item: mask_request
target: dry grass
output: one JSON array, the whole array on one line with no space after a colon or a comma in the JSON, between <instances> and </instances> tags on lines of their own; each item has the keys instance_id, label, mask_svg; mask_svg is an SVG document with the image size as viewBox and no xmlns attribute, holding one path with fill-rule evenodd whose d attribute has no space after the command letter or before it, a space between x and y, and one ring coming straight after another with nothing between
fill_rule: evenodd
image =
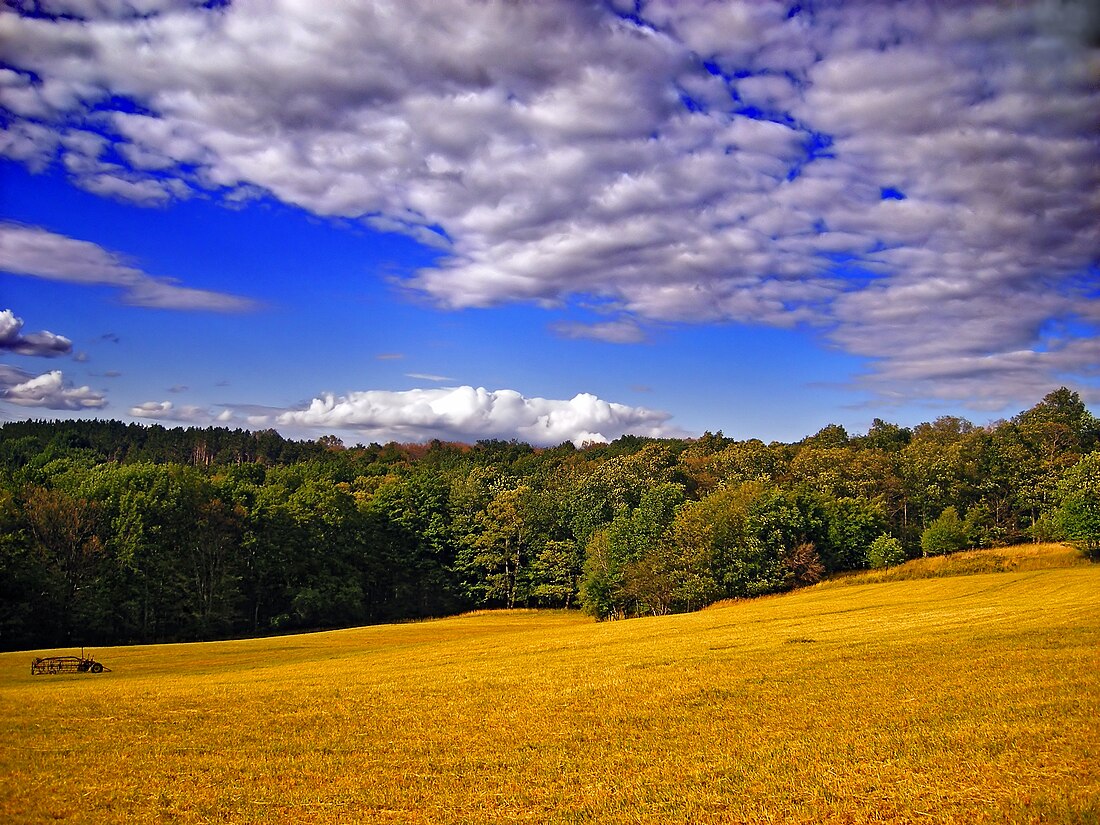
<instances>
[{"instance_id":1,"label":"dry grass","mask_svg":"<svg viewBox=\"0 0 1100 825\"><path fill-rule=\"evenodd\" d=\"M1098 822L1100 808L1100 565L802 590L789 596L737 603L695 614L601 624L564 612L506 612L276 639L94 651L115 672L99 676L29 676L30 653L0 655L0 822L140 822L630 823L835 822Z\"/></svg>"},{"instance_id":2,"label":"dry grass","mask_svg":"<svg viewBox=\"0 0 1100 825\"><path fill-rule=\"evenodd\" d=\"M948 576L1063 568L1090 565L1088 559L1078 550L1068 545L1059 543L1036 543L997 548L978 549L946 555L915 559L894 567L852 572L833 577L818 586L826 587L898 581Z\"/></svg>"}]
</instances>

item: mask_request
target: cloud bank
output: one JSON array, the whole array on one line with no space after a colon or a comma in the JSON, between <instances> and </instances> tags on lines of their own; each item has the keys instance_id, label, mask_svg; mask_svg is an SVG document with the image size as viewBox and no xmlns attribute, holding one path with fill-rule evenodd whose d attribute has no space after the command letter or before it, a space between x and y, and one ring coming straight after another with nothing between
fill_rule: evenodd
<instances>
[{"instance_id":1,"label":"cloud bank","mask_svg":"<svg viewBox=\"0 0 1100 825\"><path fill-rule=\"evenodd\" d=\"M299 409L277 409L227 404L220 414L198 406L178 406L169 401L149 401L129 409L130 415L136 418L201 425L243 423L250 427L276 427L321 433L350 432L367 442L424 442L436 438L470 443L482 439L515 439L535 445L554 446L569 441L579 447L588 442L607 442L627 433L657 437L683 436L684 432L671 424L669 413L604 401L590 394L579 394L568 401L525 396L511 389L494 390L465 386L450 388L417 389L405 391L360 391L341 396L322 394Z\"/></svg>"},{"instance_id":2,"label":"cloud bank","mask_svg":"<svg viewBox=\"0 0 1100 825\"><path fill-rule=\"evenodd\" d=\"M556 445L569 440L578 446L586 442L608 442L626 433L663 437L682 434L667 423L670 417L667 413L604 401L590 394L579 394L570 400L528 398L513 390L489 390L464 386L444 389L420 389L401 392L377 391L352 392L345 396L324 395L313 399L305 409L285 412L277 418L277 424L323 430L352 430L373 441L422 441L434 438L467 441L498 438L514 438L536 445Z\"/></svg>"},{"instance_id":3,"label":"cloud bank","mask_svg":"<svg viewBox=\"0 0 1100 825\"><path fill-rule=\"evenodd\" d=\"M633 343L645 322L736 323L810 327L826 342L867 360L861 386L884 397L980 400L991 405L1039 395L1053 384L1096 378L1100 263L1100 60L1090 2L792 2L435 3L304 3L297 0L237 0L231 4L55 0L37 4L46 14L0 16L8 68L0 70L0 95L12 122L0 140L0 152L36 168L60 163L78 185L103 194L151 204L211 191L233 201L265 193L318 215L355 218L447 249L440 265L411 274L403 284L449 308L533 301L549 307L599 305L615 322L557 325L561 335ZM101 264L108 277L136 277L133 270L92 245L10 227L42 277L76 278L74 269L34 252L35 244ZM124 285L128 300L154 303L166 284L144 276Z\"/></svg>"}]
</instances>

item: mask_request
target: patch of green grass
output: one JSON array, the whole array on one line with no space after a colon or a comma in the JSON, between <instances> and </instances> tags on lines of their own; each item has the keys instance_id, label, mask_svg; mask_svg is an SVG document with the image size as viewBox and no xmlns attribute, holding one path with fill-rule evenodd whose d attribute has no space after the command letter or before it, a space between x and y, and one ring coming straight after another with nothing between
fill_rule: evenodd
<instances>
[{"instance_id":1,"label":"patch of green grass","mask_svg":"<svg viewBox=\"0 0 1100 825\"><path fill-rule=\"evenodd\" d=\"M0 822L140 822L634 823L827 822L1096 822L1100 798L1100 566L1081 566L801 590L787 596L735 603L693 614L598 624L567 612L490 612L444 620L251 641L95 650L114 672L100 676L30 676L30 653L0 654Z\"/></svg>"}]
</instances>

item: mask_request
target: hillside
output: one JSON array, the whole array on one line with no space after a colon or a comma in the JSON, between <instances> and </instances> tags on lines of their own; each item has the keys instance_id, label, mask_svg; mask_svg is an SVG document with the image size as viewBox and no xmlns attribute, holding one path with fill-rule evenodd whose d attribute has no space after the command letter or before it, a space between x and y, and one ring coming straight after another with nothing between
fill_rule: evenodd
<instances>
[{"instance_id":1,"label":"hillside","mask_svg":"<svg viewBox=\"0 0 1100 825\"><path fill-rule=\"evenodd\" d=\"M28 653L0 654L0 819L6 822L206 822L685 822L1094 822L1100 810L1100 565L807 588L792 594L725 604L692 614L598 624L572 611L499 611L439 620L258 640L95 650L114 672L101 676L31 677Z\"/></svg>"}]
</instances>

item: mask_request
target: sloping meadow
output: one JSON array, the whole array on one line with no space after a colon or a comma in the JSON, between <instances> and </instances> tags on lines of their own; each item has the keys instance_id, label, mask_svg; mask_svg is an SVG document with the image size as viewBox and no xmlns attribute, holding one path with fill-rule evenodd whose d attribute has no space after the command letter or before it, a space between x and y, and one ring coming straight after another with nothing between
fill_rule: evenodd
<instances>
[{"instance_id":1,"label":"sloping meadow","mask_svg":"<svg viewBox=\"0 0 1100 825\"><path fill-rule=\"evenodd\" d=\"M1095 822L1100 806L1100 565L809 589L783 596L726 604L695 614L599 623L572 612L514 611L262 640L93 650L112 674L31 677L31 652L0 655L0 820L7 822L375 822L412 823L535 822Z\"/></svg>"}]
</instances>

